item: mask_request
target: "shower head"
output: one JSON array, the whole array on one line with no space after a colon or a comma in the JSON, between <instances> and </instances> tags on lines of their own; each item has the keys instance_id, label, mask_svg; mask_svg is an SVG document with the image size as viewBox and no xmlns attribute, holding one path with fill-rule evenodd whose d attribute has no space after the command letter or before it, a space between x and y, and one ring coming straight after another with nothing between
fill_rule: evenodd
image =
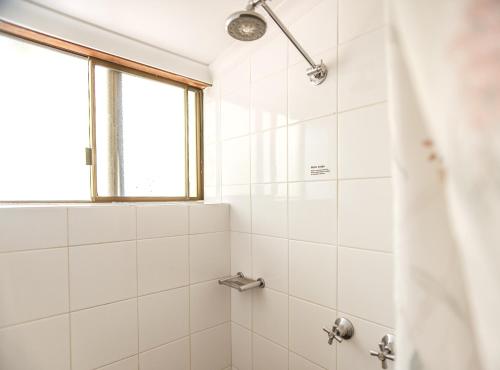
<instances>
[{"instance_id":1,"label":"shower head","mask_svg":"<svg viewBox=\"0 0 500 370\"><path fill-rule=\"evenodd\" d=\"M253 10L247 10L234 13L227 18L226 25L226 30L230 36L241 41L253 41L259 39L265 34L267 27L266 21L263 16Z\"/></svg>"},{"instance_id":2,"label":"shower head","mask_svg":"<svg viewBox=\"0 0 500 370\"><path fill-rule=\"evenodd\" d=\"M230 36L241 41L253 41L259 39L265 34L267 27L264 17L255 11L255 8L260 5L286 36L306 60L310 66L306 72L310 80L313 85L319 85L325 81L328 71L322 60L318 65L312 59L268 5L266 0L248 0L248 4L245 11L236 12L229 16L226 21L226 30Z\"/></svg>"}]
</instances>

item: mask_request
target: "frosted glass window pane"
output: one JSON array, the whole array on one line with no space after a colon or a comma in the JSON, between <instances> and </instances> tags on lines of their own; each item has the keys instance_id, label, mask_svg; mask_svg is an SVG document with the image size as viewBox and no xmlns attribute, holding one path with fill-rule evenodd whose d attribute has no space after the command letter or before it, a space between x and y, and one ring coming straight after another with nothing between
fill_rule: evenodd
<instances>
[{"instance_id":1,"label":"frosted glass window pane","mask_svg":"<svg viewBox=\"0 0 500 370\"><path fill-rule=\"evenodd\" d=\"M88 71L86 59L17 39L0 35L0 171L2 175L0 183L0 200L90 200L90 169L85 163L85 149L88 145L89 129L88 96Z\"/></svg>"},{"instance_id":2,"label":"frosted glass window pane","mask_svg":"<svg viewBox=\"0 0 500 370\"><path fill-rule=\"evenodd\" d=\"M185 130L184 88L160 81L122 72L98 65L95 69L96 105L96 139L98 196L154 197L184 197L186 193Z\"/></svg>"}]
</instances>

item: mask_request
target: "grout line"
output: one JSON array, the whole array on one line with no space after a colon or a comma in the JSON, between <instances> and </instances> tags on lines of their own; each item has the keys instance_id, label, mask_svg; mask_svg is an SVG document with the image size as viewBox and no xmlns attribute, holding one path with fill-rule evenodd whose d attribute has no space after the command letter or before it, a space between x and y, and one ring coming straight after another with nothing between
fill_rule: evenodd
<instances>
[{"instance_id":1,"label":"grout line","mask_svg":"<svg viewBox=\"0 0 500 370\"><path fill-rule=\"evenodd\" d=\"M116 363L130 359L136 356L138 356L138 354L134 354L114 361L109 363L103 364L96 368L91 369L94 370L99 370L104 368L105 367L116 364Z\"/></svg>"},{"instance_id":2,"label":"grout line","mask_svg":"<svg viewBox=\"0 0 500 370\"><path fill-rule=\"evenodd\" d=\"M288 351L291 353L292 353L297 356L315 365L321 369L324 370L326 370L326 368L321 365L320 365L316 362L294 351L290 350ZM338 366L337 364L337 368L338 370Z\"/></svg>"},{"instance_id":3,"label":"grout line","mask_svg":"<svg viewBox=\"0 0 500 370\"><path fill-rule=\"evenodd\" d=\"M28 324L37 321L54 318L55 317L65 315L71 315L71 314L102 307L107 306L114 304L119 303L130 301L134 299L138 299L158 294L169 292L173 290L189 288L189 284L180 286L167 289L144 294L136 296L133 296L117 300L99 304L94 306L80 308L63 312L60 312L46 316L34 318L34 319L18 322L9 325L1 326L0 329L1 330L9 328L16 326ZM197 282L190 285L197 285L212 282L218 281L218 279L224 277L220 275L220 277L213 279Z\"/></svg>"},{"instance_id":4,"label":"grout line","mask_svg":"<svg viewBox=\"0 0 500 370\"><path fill-rule=\"evenodd\" d=\"M221 231L205 232L201 233L185 234L173 235L169 235L158 237L147 238L137 239L129 239L100 242L82 244L74 245L65 245L49 247L36 248L17 250L1 251L0 255L8 254L29 252L44 251L61 249L68 248L83 247L100 245L104 245L129 242L139 241L146 240L154 240L163 239L184 237L204 235L209 235L227 232L232 230L219 230Z\"/></svg>"},{"instance_id":5,"label":"grout line","mask_svg":"<svg viewBox=\"0 0 500 370\"><path fill-rule=\"evenodd\" d=\"M289 142L290 138L289 134L290 126L290 118L289 113L290 109L289 88L289 78L291 66L290 65L290 46L287 41L286 60L287 67L286 80L286 109L287 115L286 138L286 176L287 184L286 188L287 192L286 197L286 211L287 233L286 237L287 239L287 250L288 254L287 263L288 263L287 270L287 342L287 351L290 346L290 331L291 326L290 313L290 270L291 266L290 259L291 258L290 247L290 181L289 183L290 173L289 159L290 149ZM290 366L289 361L289 354L287 353L288 368Z\"/></svg>"},{"instance_id":6,"label":"grout line","mask_svg":"<svg viewBox=\"0 0 500 370\"><path fill-rule=\"evenodd\" d=\"M139 306L139 259L137 235L138 235L138 207L135 207L135 230L136 240L135 244L136 256L136 306L137 310L136 314L137 324L137 357L141 349L140 348L140 316L139 311L140 313ZM138 369L140 370L140 363L138 357Z\"/></svg>"},{"instance_id":7,"label":"grout line","mask_svg":"<svg viewBox=\"0 0 500 370\"><path fill-rule=\"evenodd\" d=\"M394 254L393 251L388 251L369 249L367 248L350 246L341 244L342 245L338 245L338 248L342 248L354 250L362 251L370 253L377 253L386 255L390 255L392 256Z\"/></svg>"},{"instance_id":8,"label":"grout line","mask_svg":"<svg viewBox=\"0 0 500 370\"><path fill-rule=\"evenodd\" d=\"M253 258L253 231L254 227L253 222L254 213L253 206L253 188L251 180L252 178L252 145L251 134L250 134L249 144L250 156L249 154L250 160L249 166L250 168L250 173L249 182L248 186L250 187L250 234L249 238L250 248L249 262L250 268L250 273L253 277L254 273ZM250 305L249 309L250 313L250 360L251 368L254 369L254 358L253 335L253 309L254 293L252 290L250 293ZM252 80L251 65L250 66L250 81ZM252 83L250 83L250 98L252 91ZM251 108L249 111L251 121ZM249 127L249 131L251 131L251 124ZM232 342L231 345L232 348Z\"/></svg>"},{"instance_id":9,"label":"grout line","mask_svg":"<svg viewBox=\"0 0 500 370\"><path fill-rule=\"evenodd\" d=\"M3 326L0 327L0 331L20 326L31 324L40 321L48 320L56 318L62 316L66 316L66 315L70 316L71 312L61 312L47 316L39 318L31 319L26 321L18 322L16 323Z\"/></svg>"},{"instance_id":10,"label":"grout line","mask_svg":"<svg viewBox=\"0 0 500 370\"><path fill-rule=\"evenodd\" d=\"M163 290L151 292L136 296L132 296L125 298L99 304L92 306L80 308L74 310L68 309L70 311L60 312L46 316L36 318L0 327L0 330L31 323L38 321L52 318L63 315L69 315L73 313L77 313L82 311L89 310L115 304L142 298L158 294L169 292L175 290L185 289L190 287L190 285L194 286L216 281L225 276L220 276L220 277L213 279L206 280L194 283L170 288Z\"/></svg>"},{"instance_id":11,"label":"grout line","mask_svg":"<svg viewBox=\"0 0 500 370\"><path fill-rule=\"evenodd\" d=\"M230 184L222 185L222 188L233 187L262 185L278 185L282 184L305 183L328 182L341 181L364 180L390 179L393 177L390 174L385 176L380 176L358 177L351 177L337 178L338 177L331 178L315 179L301 180L297 180L266 182L255 182L248 184L239 183L235 184ZM235 231L234 229L230 231Z\"/></svg>"},{"instance_id":12,"label":"grout line","mask_svg":"<svg viewBox=\"0 0 500 370\"><path fill-rule=\"evenodd\" d=\"M338 113L336 119L337 136L336 140L337 160L336 177L339 178L340 166L341 166L340 159L340 125L339 114L343 113L339 111L339 104L340 90L339 77L340 73L339 64L340 49L339 42L339 35L340 29L339 25L340 1L337 1L337 30L336 34L337 38L336 73L337 77L336 84L337 91L336 110ZM336 181L336 216L337 220L336 244L338 245L340 238L340 214L339 210L340 200L340 179ZM337 246L336 255L336 297L335 301L336 311L336 315L338 315L339 293L339 249ZM334 349L335 353L335 357L336 368L339 368L338 346L336 344Z\"/></svg>"},{"instance_id":13,"label":"grout line","mask_svg":"<svg viewBox=\"0 0 500 370\"><path fill-rule=\"evenodd\" d=\"M61 250L65 248L69 248L69 246L67 245L63 245L61 246L50 247L34 248L30 249L14 250L2 251L1 250L0 255L6 255L15 253L32 252L41 251L56 250L60 249Z\"/></svg>"},{"instance_id":14,"label":"grout line","mask_svg":"<svg viewBox=\"0 0 500 370\"><path fill-rule=\"evenodd\" d=\"M191 283L192 285L191 278L191 236L191 210L189 207L187 211L188 215L188 222L187 227L188 235L187 239L188 253L188 257L187 261L188 265L188 288L187 286L188 294L188 325L189 359L189 367L191 370L192 362L192 353L191 320Z\"/></svg>"},{"instance_id":15,"label":"grout line","mask_svg":"<svg viewBox=\"0 0 500 370\"><path fill-rule=\"evenodd\" d=\"M312 117L307 119L300 120L293 122L288 122L288 125L289 127L298 125L302 124L306 124L310 122L314 121L331 117L337 116L338 114L337 110L334 112L333 112L326 114L321 115Z\"/></svg>"},{"instance_id":16,"label":"grout line","mask_svg":"<svg viewBox=\"0 0 500 370\"><path fill-rule=\"evenodd\" d=\"M70 253L69 244L69 208L66 208L66 238L67 246L66 244L67 252L67 269L68 277L67 275L68 291L68 316L69 326L68 324L69 332L69 353L70 361L69 365L71 370L73 366L72 331L72 320L70 312L71 306L71 288L70 283L71 285L70 272L70 258L69 251Z\"/></svg>"},{"instance_id":17,"label":"grout line","mask_svg":"<svg viewBox=\"0 0 500 370\"><path fill-rule=\"evenodd\" d=\"M390 330L394 330L394 328L385 324L380 323L355 314L350 313L342 310L337 311L340 313L343 313L350 316L351 316L359 320L364 321L370 324L385 328Z\"/></svg>"},{"instance_id":18,"label":"grout line","mask_svg":"<svg viewBox=\"0 0 500 370\"><path fill-rule=\"evenodd\" d=\"M387 99L383 99L375 102L354 107L341 110L337 113L340 115L341 114L350 112L379 105L385 104L389 101Z\"/></svg>"},{"instance_id":19,"label":"grout line","mask_svg":"<svg viewBox=\"0 0 500 370\"><path fill-rule=\"evenodd\" d=\"M231 321L229 320L225 320L225 321L206 327L202 329L196 330L190 333L190 335L194 335L197 334L210 330L227 325L231 326Z\"/></svg>"},{"instance_id":20,"label":"grout line","mask_svg":"<svg viewBox=\"0 0 500 370\"><path fill-rule=\"evenodd\" d=\"M168 342L153 346L154 347L149 348L146 350L139 352L139 354L143 354L171 344L176 343L174 342L179 342L183 340L189 340L190 335L189 334L169 341Z\"/></svg>"},{"instance_id":21,"label":"grout line","mask_svg":"<svg viewBox=\"0 0 500 370\"><path fill-rule=\"evenodd\" d=\"M284 349L288 352L289 351L288 344L286 346L277 342L274 340L269 338L264 335L261 334L257 332L253 332L253 335L260 337L280 347Z\"/></svg>"},{"instance_id":22,"label":"grout line","mask_svg":"<svg viewBox=\"0 0 500 370\"><path fill-rule=\"evenodd\" d=\"M338 39L337 44L341 47L346 45L363 37L376 32L382 30L388 26L387 22L386 21L381 25L377 26L367 31L364 31L350 38L339 43ZM337 38L338 36L338 31L337 33Z\"/></svg>"}]
</instances>

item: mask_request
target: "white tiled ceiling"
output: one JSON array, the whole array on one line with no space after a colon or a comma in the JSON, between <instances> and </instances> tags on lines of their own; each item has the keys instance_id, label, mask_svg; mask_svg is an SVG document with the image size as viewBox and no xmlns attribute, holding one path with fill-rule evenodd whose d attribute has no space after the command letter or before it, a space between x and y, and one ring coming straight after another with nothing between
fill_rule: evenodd
<instances>
[{"instance_id":1,"label":"white tiled ceiling","mask_svg":"<svg viewBox=\"0 0 500 370\"><path fill-rule=\"evenodd\" d=\"M95 0L32 0L31 2L103 28L166 50L205 64L209 64L226 48L234 41L225 33L225 21L227 16L233 12L242 10L246 7L247 0ZM283 0L274 0L272 4L273 8Z\"/></svg>"}]
</instances>

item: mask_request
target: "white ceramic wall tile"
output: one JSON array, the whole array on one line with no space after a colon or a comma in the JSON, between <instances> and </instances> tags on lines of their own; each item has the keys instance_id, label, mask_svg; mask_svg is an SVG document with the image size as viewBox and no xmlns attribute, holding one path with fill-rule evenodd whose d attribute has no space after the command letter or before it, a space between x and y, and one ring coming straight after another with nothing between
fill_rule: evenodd
<instances>
[{"instance_id":1,"label":"white ceramic wall tile","mask_svg":"<svg viewBox=\"0 0 500 370\"><path fill-rule=\"evenodd\" d=\"M97 370L137 370L138 368L138 357L137 355L114 363L103 367L98 368Z\"/></svg>"},{"instance_id":2,"label":"white ceramic wall tile","mask_svg":"<svg viewBox=\"0 0 500 370\"><path fill-rule=\"evenodd\" d=\"M189 338L187 337L180 340L161 346L149 351L139 354L140 370L164 370L168 365L168 369L183 370L190 370L190 347Z\"/></svg>"},{"instance_id":3,"label":"white ceramic wall tile","mask_svg":"<svg viewBox=\"0 0 500 370\"><path fill-rule=\"evenodd\" d=\"M252 259L253 273L251 277L255 279L260 278L264 278L266 287L287 293L288 291L288 239L277 238L258 235L252 235Z\"/></svg>"},{"instance_id":4,"label":"white ceramic wall tile","mask_svg":"<svg viewBox=\"0 0 500 370\"><path fill-rule=\"evenodd\" d=\"M356 247L375 250L388 251L392 251L392 200L391 179L368 179L366 180L351 180L340 181L339 192L339 213L340 245Z\"/></svg>"},{"instance_id":5,"label":"white ceramic wall tile","mask_svg":"<svg viewBox=\"0 0 500 370\"><path fill-rule=\"evenodd\" d=\"M248 184L250 181L250 140L249 136L240 137L228 140L222 142L222 185Z\"/></svg>"},{"instance_id":6,"label":"white ceramic wall tile","mask_svg":"<svg viewBox=\"0 0 500 370\"><path fill-rule=\"evenodd\" d=\"M200 331L223 323L230 320L230 289L225 286L219 285L217 280L207 282L193 285L190 288L190 324L191 332Z\"/></svg>"},{"instance_id":7,"label":"white ceramic wall tile","mask_svg":"<svg viewBox=\"0 0 500 370\"><path fill-rule=\"evenodd\" d=\"M68 268L67 247L54 249L0 254L0 327L10 325L67 312L69 307L67 266Z\"/></svg>"},{"instance_id":8,"label":"white ceramic wall tile","mask_svg":"<svg viewBox=\"0 0 500 370\"><path fill-rule=\"evenodd\" d=\"M206 186L204 189L204 199L206 202L210 202L215 203L221 202L221 190L219 186Z\"/></svg>"},{"instance_id":9,"label":"white ceramic wall tile","mask_svg":"<svg viewBox=\"0 0 500 370\"><path fill-rule=\"evenodd\" d=\"M69 327L69 319L67 314L59 316L3 329L0 330L0 368L7 370L70 370Z\"/></svg>"},{"instance_id":10,"label":"white ceramic wall tile","mask_svg":"<svg viewBox=\"0 0 500 370\"><path fill-rule=\"evenodd\" d=\"M330 181L326 182L307 182L289 183L288 187L289 195L289 200L288 204L289 212L289 235L291 239L333 244L337 242L337 190L335 181Z\"/></svg>"},{"instance_id":11,"label":"white ceramic wall tile","mask_svg":"<svg viewBox=\"0 0 500 370\"><path fill-rule=\"evenodd\" d=\"M184 235L188 234L188 207L184 205L146 205L146 206L137 206L137 239L152 238L180 235Z\"/></svg>"},{"instance_id":12,"label":"white ceramic wall tile","mask_svg":"<svg viewBox=\"0 0 500 370\"><path fill-rule=\"evenodd\" d=\"M250 185L233 185L231 186L226 186L222 187L222 201L230 205L230 231L251 232L251 212Z\"/></svg>"},{"instance_id":13,"label":"white ceramic wall tile","mask_svg":"<svg viewBox=\"0 0 500 370\"><path fill-rule=\"evenodd\" d=\"M138 280L139 294L142 295L163 290L184 286L189 284L189 255L188 236L179 236L177 237L172 237L142 240L137 240L137 254Z\"/></svg>"},{"instance_id":14,"label":"white ceramic wall tile","mask_svg":"<svg viewBox=\"0 0 500 370\"><path fill-rule=\"evenodd\" d=\"M236 324L231 324L231 336L232 358L232 365L238 368L238 370L252 370L252 332Z\"/></svg>"},{"instance_id":15,"label":"white ceramic wall tile","mask_svg":"<svg viewBox=\"0 0 500 370\"><path fill-rule=\"evenodd\" d=\"M230 254L229 237L228 232L193 235L190 236L190 281L193 283L215 279L229 275L230 271Z\"/></svg>"},{"instance_id":16,"label":"white ceramic wall tile","mask_svg":"<svg viewBox=\"0 0 500 370\"><path fill-rule=\"evenodd\" d=\"M231 320L246 328L250 329L252 321L252 291L243 292L239 292L231 289Z\"/></svg>"},{"instance_id":17,"label":"white ceramic wall tile","mask_svg":"<svg viewBox=\"0 0 500 370\"><path fill-rule=\"evenodd\" d=\"M337 75L336 71L337 49L335 48L318 55L313 55L313 60L323 60L328 70L328 78L320 85L316 86L312 85L306 73L306 71L309 65L303 61L288 69L288 120L289 124L333 114L337 111Z\"/></svg>"},{"instance_id":18,"label":"white ceramic wall tile","mask_svg":"<svg viewBox=\"0 0 500 370\"><path fill-rule=\"evenodd\" d=\"M136 238L136 208L128 205L118 206L113 205L99 206L90 206L72 207L68 209L68 223L69 245L91 244L118 241L131 240Z\"/></svg>"},{"instance_id":19,"label":"white ceramic wall tile","mask_svg":"<svg viewBox=\"0 0 500 370\"><path fill-rule=\"evenodd\" d=\"M393 296L393 257L391 254L375 252L339 247L339 262L338 307L339 311L346 312L389 327L393 327L395 314Z\"/></svg>"},{"instance_id":20,"label":"white ceramic wall tile","mask_svg":"<svg viewBox=\"0 0 500 370\"><path fill-rule=\"evenodd\" d=\"M288 346L288 295L266 288L253 291L253 330L257 333L286 347Z\"/></svg>"},{"instance_id":21,"label":"white ceramic wall tile","mask_svg":"<svg viewBox=\"0 0 500 370\"><path fill-rule=\"evenodd\" d=\"M251 132L266 130L287 125L287 71L283 70L251 84L250 127ZM273 59L272 64L276 63ZM267 63L268 67L271 63Z\"/></svg>"},{"instance_id":22,"label":"white ceramic wall tile","mask_svg":"<svg viewBox=\"0 0 500 370\"><path fill-rule=\"evenodd\" d=\"M284 348L258 335L253 334L253 370L267 370L271 369L276 370L288 370L288 351Z\"/></svg>"},{"instance_id":23,"label":"white ceramic wall tile","mask_svg":"<svg viewBox=\"0 0 500 370\"><path fill-rule=\"evenodd\" d=\"M15 251L44 248L64 246L67 245L67 212L66 208L58 207L0 207L0 252Z\"/></svg>"},{"instance_id":24,"label":"white ceramic wall tile","mask_svg":"<svg viewBox=\"0 0 500 370\"><path fill-rule=\"evenodd\" d=\"M231 248L231 275L241 272L249 277L252 273L251 268L251 235L244 233L231 232L230 238Z\"/></svg>"},{"instance_id":25,"label":"white ceramic wall tile","mask_svg":"<svg viewBox=\"0 0 500 370\"><path fill-rule=\"evenodd\" d=\"M285 127L254 134L251 137L251 179L252 183L283 182L287 180L287 129Z\"/></svg>"},{"instance_id":26,"label":"white ceramic wall tile","mask_svg":"<svg viewBox=\"0 0 500 370\"><path fill-rule=\"evenodd\" d=\"M289 369L292 370L322 370L324 369L316 365L302 357L292 352L290 352L289 360L290 362Z\"/></svg>"},{"instance_id":27,"label":"white ceramic wall tile","mask_svg":"<svg viewBox=\"0 0 500 370\"><path fill-rule=\"evenodd\" d=\"M220 89L222 94L224 94L240 89L244 86L249 86L250 80L250 62L249 58L244 58L246 59L240 60L234 64L234 66L226 70L222 77L220 81Z\"/></svg>"},{"instance_id":28,"label":"white ceramic wall tile","mask_svg":"<svg viewBox=\"0 0 500 370\"><path fill-rule=\"evenodd\" d=\"M221 135L223 139L226 139L244 135L249 133L250 125L250 90L249 86L243 86L229 93L222 93L221 98Z\"/></svg>"},{"instance_id":29,"label":"white ceramic wall tile","mask_svg":"<svg viewBox=\"0 0 500 370\"><path fill-rule=\"evenodd\" d=\"M280 237L287 237L287 183L279 184L260 184L252 185L252 228L254 233Z\"/></svg>"},{"instance_id":30,"label":"white ceramic wall tile","mask_svg":"<svg viewBox=\"0 0 500 370\"><path fill-rule=\"evenodd\" d=\"M137 299L120 302L71 313L71 336L72 370L86 370L100 367L133 355L137 353Z\"/></svg>"},{"instance_id":31,"label":"white ceramic wall tile","mask_svg":"<svg viewBox=\"0 0 500 370\"><path fill-rule=\"evenodd\" d=\"M204 167L204 178L205 194L205 199L207 199L207 189L212 188L218 187L220 184L220 172L221 170L219 161L221 154L220 147L220 143L211 143L204 145L203 152L204 159L203 163Z\"/></svg>"},{"instance_id":32,"label":"white ceramic wall tile","mask_svg":"<svg viewBox=\"0 0 500 370\"><path fill-rule=\"evenodd\" d=\"M231 333L230 324L228 323L191 335L191 370L224 369L231 365Z\"/></svg>"},{"instance_id":33,"label":"white ceramic wall tile","mask_svg":"<svg viewBox=\"0 0 500 370\"><path fill-rule=\"evenodd\" d=\"M386 90L387 84L386 80L385 59L385 34L383 29L362 36L339 47L339 110L342 111L386 100L387 95Z\"/></svg>"},{"instance_id":34,"label":"white ceramic wall tile","mask_svg":"<svg viewBox=\"0 0 500 370\"><path fill-rule=\"evenodd\" d=\"M75 310L94 306L135 297L137 292L136 249L136 241L123 242L81 246L69 248L69 277L71 294L70 299L71 310Z\"/></svg>"},{"instance_id":35,"label":"white ceramic wall tile","mask_svg":"<svg viewBox=\"0 0 500 370\"><path fill-rule=\"evenodd\" d=\"M311 243L295 241L290 241L290 294L294 296L326 306L335 308L336 304L337 280L337 248L333 246Z\"/></svg>"},{"instance_id":36,"label":"white ceramic wall tile","mask_svg":"<svg viewBox=\"0 0 500 370\"><path fill-rule=\"evenodd\" d=\"M189 208L190 220L190 234L208 233L224 231L228 230L229 224L229 207L225 204L194 204Z\"/></svg>"},{"instance_id":37,"label":"white ceramic wall tile","mask_svg":"<svg viewBox=\"0 0 500 370\"><path fill-rule=\"evenodd\" d=\"M254 81L259 80L265 77L283 70L287 67L287 49L288 45L286 37L281 34L279 34L264 44L255 52L251 56L251 80Z\"/></svg>"},{"instance_id":38,"label":"white ceramic wall tile","mask_svg":"<svg viewBox=\"0 0 500 370\"><path fill-rule=\"evenodd\" d=\"M327 338L322 328L326 327L331 328L336 318L336 311L314 304L294 298L290 298L290 349L297 353L329 370L335 370L336 362L336 352L334 348L328 344Z\"/></svg>"},{"instance_id":39,"label":"white ceramic wall tile","mask_svg":"<svg viewBox=\"0 0 500 370\"><path fill-rule=\"evenodd\" d=\"M220 102L219 97L219 87L216 82L212 87L208 87L203 90L203 139L205 144L216 142L218 137L219 115Z\"/></svg>"},{"instance_id":40,"label":"white ceramic wall tile","mask_svg":"<svg viewBox=\"0 0 500 370\"><path fill-rule=\"evenodd\" d=\"M186 336L189 332L189 299L188 288L181 288L145 296L139 298L138 306L139 312L139 348L141 352Z\"/></svg>"},{"instance_id":41,"label":"white ceramic wall tile","mask_svg":"<svg viewBox=\"0 0 500 370\"><path fill-rule=\"evenodd\" d=\"M310 55L319 53L323 51L334 47L337 43L337 0L324 0L312 8L297 21L290 26L290 31L303 47ZM289 63L294 64L303 59L301 55L293 45L289 43ZM316 64L320 62L315 60Z\"/></svg>"},{"instance_id":42,"label":"white ceramic wall tile","mask_svg":"<svg viewBox=\"0 0 500 370\"><path fill-rule=\"evenodd\" d=\"M387 105L384 103L376 105L346 112L339 115L339 178L356 178L379 177L387 177L391 175L390 142L390 137L387 113Z\"/></svg>"},{"instance_id":43,"label":"white ceramic wall tile","mask_svg":"<svg viewBox=\"0 0 500 370\"><path fill-rule=\"evenodd\" d=\"M349 346L345 346L339 345L337 350L338 364L337 370L376 370L380 369L380 362L377 358L367 355L371 350L378 351L378 344L383 336L389 333L393 334L393 330L342 313L341 316L345 317L353 323L356 333L349 341ZM394 369L394 362L387 361L388 369Z\"/></svg>"},{"instance_id":44,"label":"white ceramic wall tile","mask_svg":"<svg viewBox=\"0 0 500 370\"><path fill-rule=\"evenodd\" d=\"M323 180L331 180L337 177L337 115L331 115L325 117L289 126L288 131L288 181Z\"/></svg>"},{"instance_id":45,"label":"white ceramic wall tile","mask_svg":"<svg viewBox=\"0 0 500 370\"><path fill-rule=\"evenodd\" d=\"M339 42L344 42L353 38L359 35L375 29L381 26L385 23L384 8L384 0L339 0Z\"/></svg>"}]
</instances>

